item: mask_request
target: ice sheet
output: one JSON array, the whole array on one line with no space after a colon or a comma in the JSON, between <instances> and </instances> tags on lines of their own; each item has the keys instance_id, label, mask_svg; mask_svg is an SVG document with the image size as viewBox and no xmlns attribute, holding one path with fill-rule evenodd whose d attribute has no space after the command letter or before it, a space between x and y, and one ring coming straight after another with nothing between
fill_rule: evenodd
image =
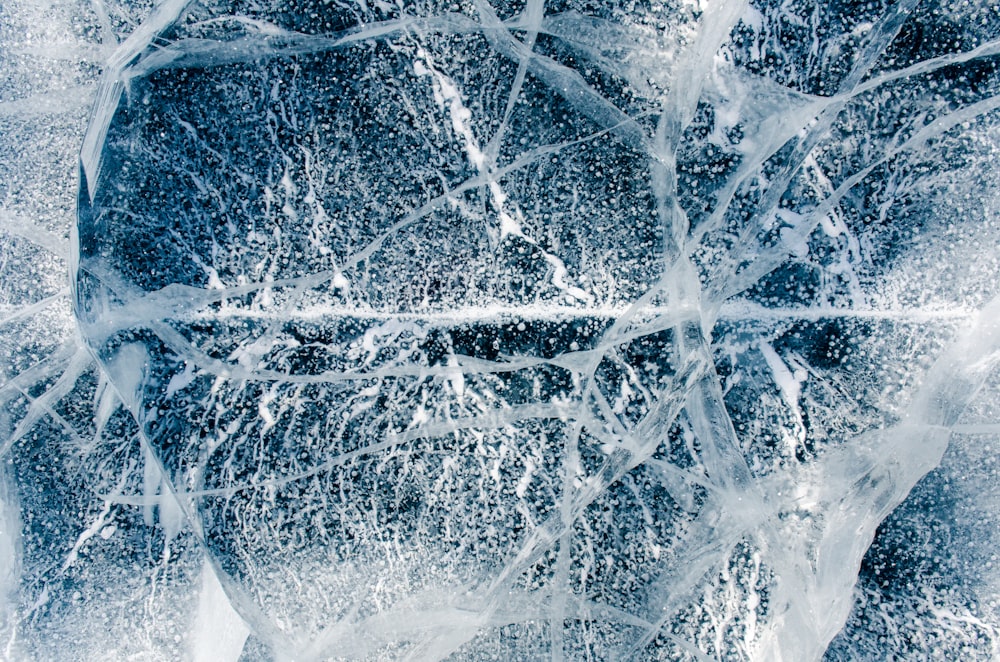
<instances>
[{"instance_id":1,"label":"ice sheet","mask_svg":"<svg viewBox=\"0 0 1000 662\"><path fill-rule=\"evenodd\" d=\"M850 647L836 636L861 608L858 595L908 596L868 578L890 563L865 556L885 519L966 435L996 435L996 364L1000 357L996 175L999 21L989 9L902 2L849 8L791 3L496 3L160 3L126 28L121 6L96 3L92 20L109 47L81 154L77 219L71 244L10 204L0 209L10 247L68 257L75 333L33 365L13 369L1 392L14 406L0 450L25 468L0 513L25 535L0 533L0 557L13 560L2 584L16 606L8 657L42 650L38 633L116 604L115 582L88 579L132 555L146 559L147 612L169 614L146 648L169 656L295 659L835 659ZM997 651L996 618L981 611L993 588L984 581L928 611L931 624L965 623L983 660ZM13 296L0 324L23 323L68 295L57 290ZM47 486L41 477L53 438L66 448L81 482ZM0 106L0 117L32 118L49 95ZM31 523L62 509L61 538ZM57 571L42 570L45 545L58 550ZM901 608L881 612L890 623L906 618ZM883 654L903 640L882 636Z\"/></svg>"}]
</instances>

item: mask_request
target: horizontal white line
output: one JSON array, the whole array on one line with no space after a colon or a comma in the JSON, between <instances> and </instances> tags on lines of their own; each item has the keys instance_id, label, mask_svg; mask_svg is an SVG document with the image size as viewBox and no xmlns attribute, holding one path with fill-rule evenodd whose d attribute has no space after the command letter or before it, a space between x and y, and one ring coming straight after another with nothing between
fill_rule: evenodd
<instances>
[{"instance_id":1,"label":"horizontal white line","mask_svg":"<svg viewBox=\"0 0 1000 662\"><path fill-rule=\"evenodd\" d=\"M291 312L279 310L252 310L230 307L211 313L203 311L191 317L198 320L225 319L290 320L312 321L342 319L420 321L438 324L459 324L472 322L557 321L592 318L614 320L630 312L627 307L519 306L498 306L465 307L439 311L415 312L401 312L383 311L354 306L322 306L306 307ZM830 307L816 308L790 308L774 309L749 303L738 302L724 305L717 319L728 321L814 320L840 318L887 320L910 322L961 319L969 317L976 311L962 308L938 309L850 309ZM681 319L697 319L698 311L692 308L644 307L635 312L639 321L672 316Z\"/></svg>"}]
</instances>

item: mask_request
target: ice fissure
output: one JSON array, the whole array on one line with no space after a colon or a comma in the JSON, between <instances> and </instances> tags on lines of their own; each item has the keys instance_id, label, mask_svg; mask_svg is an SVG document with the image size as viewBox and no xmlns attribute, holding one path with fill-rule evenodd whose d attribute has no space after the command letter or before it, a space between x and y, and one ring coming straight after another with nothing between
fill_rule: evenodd
<instances>
[{"instance_id":1,"label":"ice fissure","mask_svg":"<svg viewBox=\"0 0 1000 662\"><path fill-rule=\"evenodd\" d=\"M158 645L161 657L246 660L834 660L919 656L951 635L984 660L1000 651L1000 584L994 571L946 592L947 562L932 554L919 597L901 568L911 557L891 531L940 531L902 523L921 498L942 510L957 491L920 491L951 470L948 457L990 457L1000 409L1000 212L994 163L1000 144L1000 13L984 4L911 0L829 4L748 0L562 1L164 0L133 21L116 2L100 0L91 11L109 46L83 140L71 243L5 202L0 208L0 264L9 238L68 263L71 285L0 313L0 332L69 300L75 332L45 358L26 361L0 387L0 453L19 469L0 468L0 598L17 607L0 613L9 658L44 656L39 624L93 605L88 564L115 586L112 558L144 559L149 611L160 594L186 590L183 632ZM86 499L49 477L49 439L58 439ZM906 604L918 604L942 632L925 640L908 632ZM54 511L81 502L74 524L36 524L48 493ZM880 637L868 617L897 633ZM123 579L124 594L146 595Z\"/></svg>"}]
</instances>

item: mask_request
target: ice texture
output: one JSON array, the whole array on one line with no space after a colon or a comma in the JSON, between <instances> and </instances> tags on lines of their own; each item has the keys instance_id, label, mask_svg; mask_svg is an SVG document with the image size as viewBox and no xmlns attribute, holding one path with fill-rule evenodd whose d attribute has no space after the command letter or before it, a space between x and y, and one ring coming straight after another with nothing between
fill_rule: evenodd
<instances>
[{"instance_id":1,"label":"ice texture","mask_svg":"<svg viewBox=\"0 0 1000 662\"><path fill-rule=\"evenodd\" d=\"M11 340L3 368L0 456L12 456L16 472L0 466L0 596L15 608L0 611L8 658L65 656L69 649L39 642L60 618L78 631L142 600L168 627L126 622L114 632L142 631L153 658L209 660L758 660L881 659L956 650L973 660L1000 656L1000 572L969 569L996 561L995 443L1000 432L1000 183L993 167L1000 145L1000 13L983 3L625 2L165 0L150 6L93 4L95 29L108 45L79 162L79 188L71 242L2 206L4 250L53 255L69 264L70 284L5 280L1 328L70 300L76 334L35 353ZM972 540L967 551L946 548L941 528ZM915 580L895 567L922 568L926 555L936 561ZM22 121L37 106L0 106ZM949 525L931 523L961 504Z\"/></svg>"}]
</instances>

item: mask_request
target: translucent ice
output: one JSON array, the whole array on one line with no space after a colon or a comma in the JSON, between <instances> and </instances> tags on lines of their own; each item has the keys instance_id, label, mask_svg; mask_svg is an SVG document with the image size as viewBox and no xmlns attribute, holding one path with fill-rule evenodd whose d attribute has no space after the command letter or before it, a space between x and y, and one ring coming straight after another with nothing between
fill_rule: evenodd
<instances>
[{"instance_id":1,"label":"translucent ice","mask_svg":"<svg viewBox=\"0 0 1000 662\"><path fill-rule=\"evenodd\" d=\"M186 653L196 659L268 656L280 659L819 660L857 606L859 571L877 529L962 434L996 434L996 365L1000 355L996 182L1000 18L989 8L897 2L846 6L788 2L269 2L164 1L123 40L105 69L82 151L70 294L82 342L71 341L23 380L24 409L0 443L0 452L27 455L32 432L49 420L81 461L98 500L67 533L58 564L64 574L86 563L89 548L155 529L156 573L190 576ZM34 511L18 502L10 474L0 474L0 525ZM89 379L90 419L59 405ZM23 222L10 232L58 252L59 241ZM0 532L0 559L20 560L20 538ZM94 4L105 33L115 30L104 3ZM984 625L983 655L996 651L995 631ZM0 589L25 581L8 571Z\"/></svg>"}]
</instances>

